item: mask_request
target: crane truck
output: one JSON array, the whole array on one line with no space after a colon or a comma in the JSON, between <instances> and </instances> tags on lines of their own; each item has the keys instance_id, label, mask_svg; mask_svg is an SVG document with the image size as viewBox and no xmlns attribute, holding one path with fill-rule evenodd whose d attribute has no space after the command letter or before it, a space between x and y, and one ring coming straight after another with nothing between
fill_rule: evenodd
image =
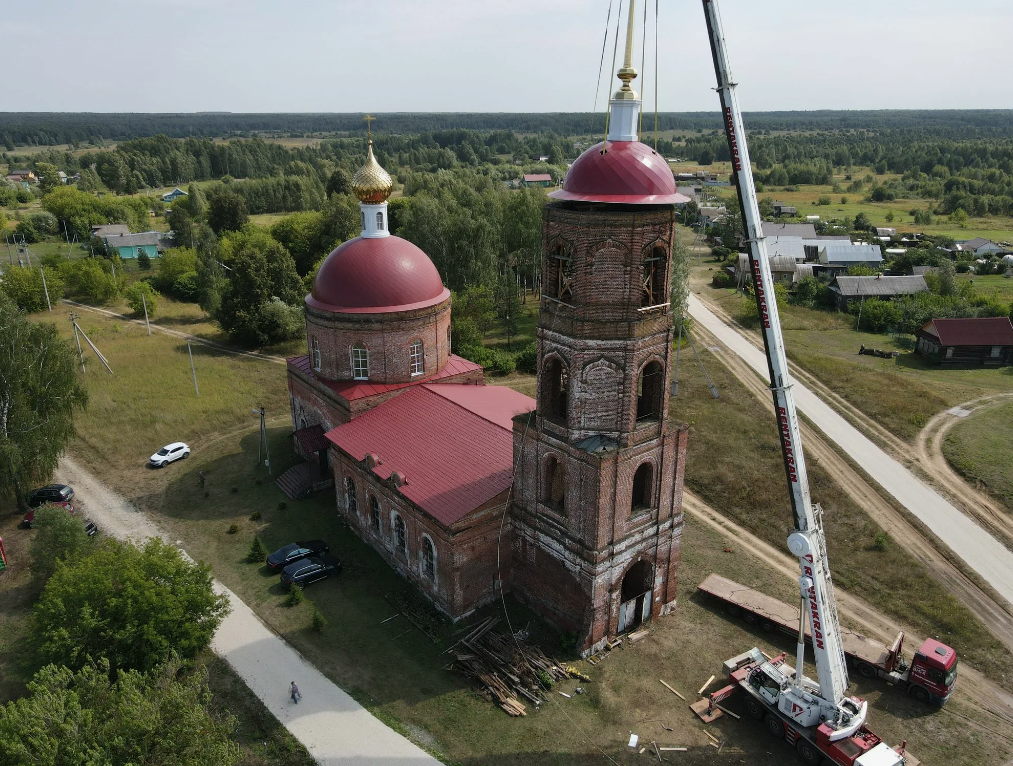
<instances>
[{"instance_id":1,"label":"crane truck","mask_svg":"<svg viewBox=\"0 0 1013 766\"><path fill-rule=\"evenodd\" d=\"M769 659L756 647L723 663L729 684L703 701L705 709L694 708L704 720L714 715L717 702L734 693L744 696L746 709L754 717L762 719L772 735L794 745L803 762L816 766L827 760L840 766L913 766L919 762L906 752L906 743L893 749L865 726L869 703L848 694L849 679L823 529L821 508L812 502L794 398L767 251L752 173L743 121L730 68L722 26L716 0L703 0L726 136L741 209L751 269L793 519L793 529L787 539L788 549L799 561L800 606L795 667L789 665L785 654ZM806 621L809 628L818 681L804 674Z\"/></svg>"}]
</instances>

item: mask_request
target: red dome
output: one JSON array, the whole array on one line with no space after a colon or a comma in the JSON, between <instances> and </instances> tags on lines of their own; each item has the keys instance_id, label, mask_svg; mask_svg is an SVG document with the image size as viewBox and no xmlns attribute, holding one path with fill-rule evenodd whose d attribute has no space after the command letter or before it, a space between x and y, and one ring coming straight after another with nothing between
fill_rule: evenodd
<instances>
[{"instance_id":1,"label":"red dome","mask_svg":"<svg viewBox=\"0 0 1013 766\"><path fill-rule=\"evenodd\" d=\"M561 189L550 193L549 197L562 200L635 204L672 204L689 202L689 198L677 193L674 177L665 159L643 143L636 141L614 141L608 143L607 152L602 154L602 143L585 150L568 170Z\"/></svg>"},{"instance_id":2,"label":"red dome","mask_svg":"<svg viewBox=\"0 0 1013 766\"><path fill-rule=\"evenodd\" d=\"M413 244L396 236L376 238L355 238L344 243L331 252L319 268L311 294L305 298L309 306L325 311L344 313L376 313L416 309L438 304L449 297L450 293L444 286L436 267L425 253Z\"/></svg>"}]
</instances>

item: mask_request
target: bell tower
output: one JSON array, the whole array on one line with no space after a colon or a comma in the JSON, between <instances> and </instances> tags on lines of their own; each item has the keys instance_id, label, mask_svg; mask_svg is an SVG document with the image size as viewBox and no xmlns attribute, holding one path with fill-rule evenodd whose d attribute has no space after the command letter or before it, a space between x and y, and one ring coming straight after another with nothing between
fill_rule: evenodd
<instances>
[{"instance_id":1,"label":"bell tower","mask_svg":"<svg viewBox=\"0 0 1013 766\"><path fill-rule=\"evenodd\" d=\"M539 362L536 410L514 421L513 592L563 630L576 632L578 646L584 653L596 650L604 641L676 606L676 570L684 521L681 513L687 426L670 423L668 396L673 329L670 288L675 203L682 202L667 162L636 138L636 119L641 103L629 83L638 73L631 67L634 7L631 1L625 65L617 74L624 84L612 99L609 139L581 154L543 211L542 288L537 336Z\"/></svg>"}]
</instances>

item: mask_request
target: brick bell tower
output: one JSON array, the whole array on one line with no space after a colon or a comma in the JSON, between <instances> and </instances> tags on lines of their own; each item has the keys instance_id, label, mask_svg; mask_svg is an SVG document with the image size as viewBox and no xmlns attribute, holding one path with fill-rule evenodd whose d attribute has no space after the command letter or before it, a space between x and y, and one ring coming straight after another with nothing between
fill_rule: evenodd
<instances>
[{"instance_id":1,"label":"brick bell tower","mask_svg":"<svg viewBox=\"0 0 1013 766\"><path fill-rule=\"evenodd\" d=\"M543 213L543 281L537 337L539 361L536 411L514 418L513 592L562 630L577 632L577 646L584 654L596 650L607 639L674 608L683 517L681 513L687 426L670 423L668 398L673 325L669 298L675 203L689 200L677 194L673 176L665 160L639 141L636 128L641 103L629 83L638 73L631 67L634 5L631 1L625 63L617 75L624 84L611 100L608 140L589 149L578 158Z\"/></svg>"}]
</instances>

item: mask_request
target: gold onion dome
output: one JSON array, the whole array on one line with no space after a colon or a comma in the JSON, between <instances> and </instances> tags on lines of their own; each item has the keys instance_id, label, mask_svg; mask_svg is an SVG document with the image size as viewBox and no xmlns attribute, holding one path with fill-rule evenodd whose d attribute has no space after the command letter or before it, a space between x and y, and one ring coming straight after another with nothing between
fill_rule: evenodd
<instances>
[{"instance_id":1,"label":"gold onion dome","mask_svg":"<svg viewBox=\"0 0 1013 766\"><path fill-rule=\"evenodd\" d=\"M393 184L391 177L380 165L375 158L371 139L368 146L368 153L366 162L355 174L352 181L352 191L363 204L379 204L385 202L392 192Z\"/></svg>"}]
</instances>

